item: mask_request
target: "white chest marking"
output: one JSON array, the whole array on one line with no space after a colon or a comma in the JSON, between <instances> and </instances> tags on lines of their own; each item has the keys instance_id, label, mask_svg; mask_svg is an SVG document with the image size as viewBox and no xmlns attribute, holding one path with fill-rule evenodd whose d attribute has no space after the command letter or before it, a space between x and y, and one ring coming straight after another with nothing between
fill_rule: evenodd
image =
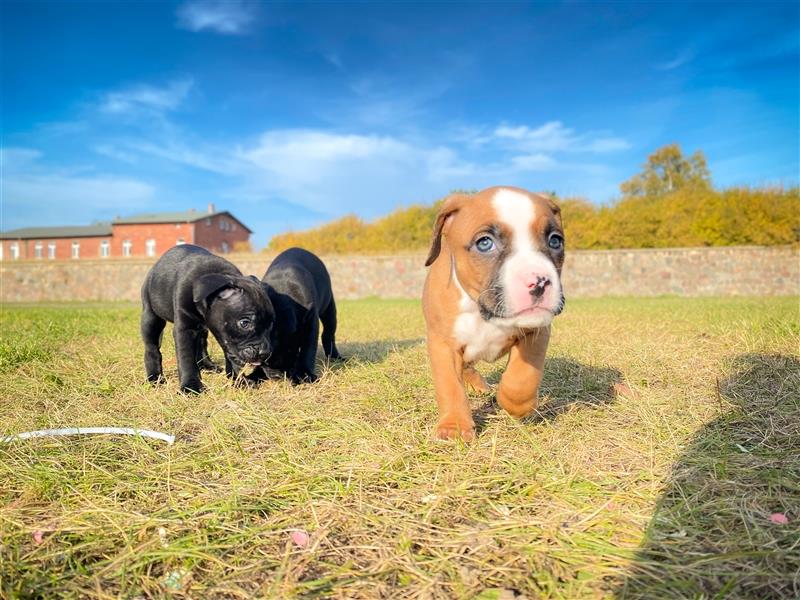
<instances>
[{"instance_id":1,"label":"white chest marking","mask_svg":"<svg viewBox=\"0 0 800 600\"><path fill-rule=\"evenodd\" d=\"M501 356L508 345L513 330L503 326L499 326L482 318L477 303L470 298L458 280L454 269L452 275L461 295L459 306L459 314L454 322L453 335L457 342L464 345L464 362L469 363L479 360L492 362Z\"/></svg>"}]
</instances>

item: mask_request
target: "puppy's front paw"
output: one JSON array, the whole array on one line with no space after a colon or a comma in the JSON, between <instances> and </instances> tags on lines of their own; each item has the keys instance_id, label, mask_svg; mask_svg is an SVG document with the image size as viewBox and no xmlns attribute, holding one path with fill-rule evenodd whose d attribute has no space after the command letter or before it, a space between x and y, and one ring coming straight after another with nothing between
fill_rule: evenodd
<instances>
[{"instance_id":1,"label":"puppy's front paw","mask_svg":"<svg viewBox=\"0 0 800 600\"><path fill-rule=\"evenodd\" d=\"M497 394L497 400L499 405L512 416L518 419L528 416L535 411L538 406L538 400L535 389L532 395L529 393L513 395L501 384Z\"/></svg>"},{"instance_id":2,"label":"puppy's front paw","mask_svg":"<svg viewBox=\"0 0 800 600\"><path fill-rule=\"evenodd\" d=\"M181 392L188 394L198 394L202 393L205 387L199 379L195 380L190 380L181 384Z\"/></svg>"},{"instance_id":3,"label":"puppy's front paw","mask_svg":"<svg viewBox=\"0 0 800 600\"><path fill-rule=\"evenodd\" d=\"M465 384L469 385L474 392L481 393L490 392L493 388L490 386L479 372L472 368L465 368L463 372L463 377Z\"/></svg>"},{"instance_id":4,"label":"puppy's front paw","mask_svg":"<svg viewBox=\"0 0 800 600\"><path fill-rule=\"evenodd\" d=\"M240 373L240 374L232 379L232 382L235 387L243 387L247 388L251 387L255 387L259 385L263 378L253 374L248 375L244 375Z\"/></svg>"},{"instance_id":5,"label":"puppy's front paw","mask_svg":"<svg viewBox=\"0 0 800 600\"><path fill-rule=\"evenodd\" d=\"M439 422L436 431L436 438L442 440L453 440L459 438L465 442L472 442L475 438L475 432L474 423L470 422L460 422L450 419L444 419Z\"/></svg>"},{"instance_id":6,"label":"puppy's front paw","mask_svg":"<svg viewBox=\"0 0 800 600\"><path fill-rule=\"evenodd\" d=\"M298 385L308 383L313 383L318 380L318 376L314 373L305 372L301 371L295 371L290 374L290 379L293 385Z\"/></svg>"},{"instance_id":7,"label":"puppy's front paw","mask_svg":"<svg viewBox=\"0 0 800 600\"><path fill-rule=\"evenodd\" d=\"M149 374L147 377L148 382L154 385L165 384L166 380L162 373L156 373L154 374Z\"/></svg>"}]
</instances>

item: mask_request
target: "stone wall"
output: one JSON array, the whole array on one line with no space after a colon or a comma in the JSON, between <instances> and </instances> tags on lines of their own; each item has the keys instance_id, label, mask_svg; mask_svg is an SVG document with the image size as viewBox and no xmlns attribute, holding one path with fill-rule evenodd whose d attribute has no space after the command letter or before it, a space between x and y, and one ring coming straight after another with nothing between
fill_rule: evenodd
<instances>
[{"instance_id":1,"label":"stone wall","mask_svg":"<svg viewBox=\"0 0 800 600\"><path fill-rule=\"evenodd\" d=\"M728 247L721 248L659 249L595 251L573 251L568 253L563 275L565 291L569 298L609 296L654 296L668 294L688 296L761 295L800 295L800 250L788 247ZM69 262L27 261L3 261L0 265L0 302L115 301L119 300L138 301L140 286L153 260L112 258ZM393 256L333 256L323 257L331 273L336 296L340 298L360 298L372 296L387 298L416 298L420 296L426 270L422 253ZM235 255L229 257L246 274L263 275L271 257L265 255Z\"/></svg>"}]
</instances>

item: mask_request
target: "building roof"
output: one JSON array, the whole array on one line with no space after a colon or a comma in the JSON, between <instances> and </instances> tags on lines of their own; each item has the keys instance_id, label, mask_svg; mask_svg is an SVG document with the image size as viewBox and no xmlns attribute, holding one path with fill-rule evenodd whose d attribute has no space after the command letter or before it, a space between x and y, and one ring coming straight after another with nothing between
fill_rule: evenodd
<instances>
[{"instance_id":1,"label":"building roof","mask_svg":"<svg viewBox=\"0 0 800 600\"><path fill-rule=\"evenodd\" d=\"M128 217L116 218L112 224L144 224L167 223L190 223L213 217L220 215L225 215L236 221L237 223L250 233L253 232L228 211L210 212L203 212L192 209L187 211L152 213L142 213Z\"/></svg>"},{"instance_id":2,"label":"building roof","mask_svg":"<svg viewBox=\"0 0 800 600\"><path fill-rule=\"evenodd\" d=\"M117 218L111 223L98 223L88 226L42 227L31 227L12 230L0 233L0 240L93 237L110 236L112 232L112 225L122 225L168 223L191 223L221 215L225 215L236 222L249 233L253 232L228 211L210 212L204 212L192 209L187 211L152 213L142 213L128 217Z\"/></svg>"},{"instance_id":3,"label":"building roof","mask_svg":"<svg viewBox=\"0 0 800 600\"><path fill-rule=\"evenodd\" d=\"M89 226L42 227L35 227L21 228L4 232L0 232L0 239L5 240L39 239L58 238L101 237L110 236L112 232L111 224L107 223L100 223Z\"/></svg>"}]
</instances>

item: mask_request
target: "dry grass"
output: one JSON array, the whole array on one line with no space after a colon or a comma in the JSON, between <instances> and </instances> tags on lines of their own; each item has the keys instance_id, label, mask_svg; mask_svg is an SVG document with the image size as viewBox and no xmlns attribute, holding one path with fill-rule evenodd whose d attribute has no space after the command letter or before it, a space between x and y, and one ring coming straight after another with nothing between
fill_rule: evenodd
<instances>
[{"instance_id":1,"label":"dry grass","mask_svg":"<svg viewBox=\"0 0 800 600\"><path fill-rule=\"evenodd\" d=\"M276 381L253 391L231 387L222 375L204 375L211 390L199 398L178 395L171 335L165 336L167 385L155 389L143 383L137 307L128 305L3 307L0 331L0 434L42 428L109 424L156 429L177 435L175 446L134 438L65 438L0 444L0 596L6 597L379 598L526 598L800 597L800 322L797 299L669 299L572 301L555 327L539 416L521 424L496 411L490 396L473 398L483 430L473 445L435 443L428 437L436 418L417 302L371 300L340 303L340 349L351 359L327 368L318 384L296 387ZM311 534L306 548L291 541L295 529ZM786 514L789 524L771 523L771 513ZM503 365L483 369L496 382Z\"/></svg>"}]
</instances>

